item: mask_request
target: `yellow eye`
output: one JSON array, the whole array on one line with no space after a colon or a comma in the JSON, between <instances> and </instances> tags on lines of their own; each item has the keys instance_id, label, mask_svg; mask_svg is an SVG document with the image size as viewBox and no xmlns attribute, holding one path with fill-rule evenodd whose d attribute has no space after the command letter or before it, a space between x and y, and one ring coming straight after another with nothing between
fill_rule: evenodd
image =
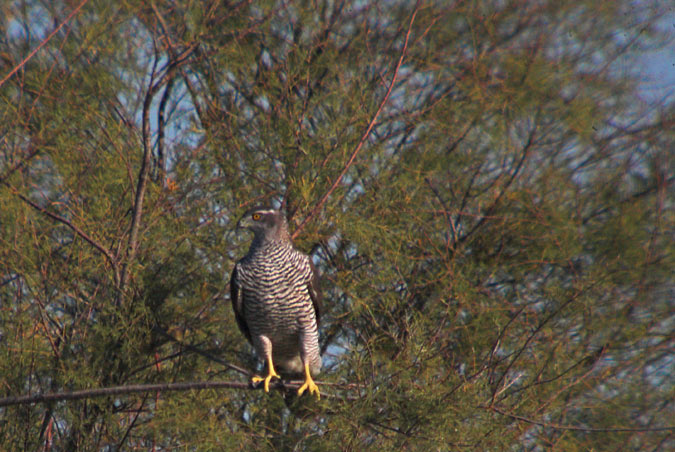
<instances>
[{"instance_id":1,"label":"yellow eye","mask_svg":"<svg viewBox=\"0 0 675 452\"><path fill-rule=\"evenodd\" d=\"M261 216L260 214L256 213L255 212L252 216L252 218L255 222L256 221L260 220Z\"/></svg>"}]
</instances>

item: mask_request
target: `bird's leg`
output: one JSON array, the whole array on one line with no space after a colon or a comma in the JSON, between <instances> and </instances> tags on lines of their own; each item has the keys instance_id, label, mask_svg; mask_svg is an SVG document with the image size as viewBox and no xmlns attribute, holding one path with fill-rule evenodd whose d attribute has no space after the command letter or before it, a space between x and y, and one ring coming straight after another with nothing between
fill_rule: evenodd
<instances>
[{"instance_id":1,"label":"bird's leg","mask_svg":"<svg viewBox=\"0 0 675 452\"><path fill-rule=\"evenodd\" d=\"M264 382L264 388L265 392L269 392L269 383L272 378L281 378L279 374L275 371L272 358L272 344L269 338L264 335L260 335L253 338L254 346L259 356L265 360L267 367L267 376L265 377L254 376L252 379L252 384L256 385L257 383Z\"/></svg>"},{"instance_id":2,"label":"bird's leg","mask_svg":"<svg viewBox=\"0 0 675 452\"><path fill-rule=\"evenodd\" d=\"M298 396L301 396L305 390L309 390L309 394L316 394L318 400L320 398L320 394L318 386L316 385L311 376L309 368L309 364L306 360L304 363L305 381L303 385L298 389Z\"/></svg>"},{"instance_id":3,"label":"bird's leg","mask_svg":"<svg viewBox=\"0 0 675 452\"><path fill-rule=\"evenodd\" d=\"M279 374L275 371L272 360L271 355L267 357L267 365L268 373L266 377L262 377L256 376L252 377L252 384L256 384L262 381L264 382L264 391L269 393L269 384L272 378L281 378Z\"/></svg>"}]
</instances>

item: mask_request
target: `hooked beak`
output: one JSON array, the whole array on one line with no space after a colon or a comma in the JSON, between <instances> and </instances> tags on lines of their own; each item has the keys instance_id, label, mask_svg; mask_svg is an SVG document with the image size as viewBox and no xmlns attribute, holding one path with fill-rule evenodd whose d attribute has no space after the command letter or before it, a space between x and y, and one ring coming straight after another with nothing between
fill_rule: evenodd
<instances>
[{"instance_id":1,"label":"hooked beak","mask_svg":"<svg viewBox=\"0 0 675 452\"><path fill-rule=\"evenodd\" d=\"M238 232L242 230L243 229L249 229L250 227L249 219L247 215L244 215L237 223L235 231Z\"/></svg>"}]
</instances>

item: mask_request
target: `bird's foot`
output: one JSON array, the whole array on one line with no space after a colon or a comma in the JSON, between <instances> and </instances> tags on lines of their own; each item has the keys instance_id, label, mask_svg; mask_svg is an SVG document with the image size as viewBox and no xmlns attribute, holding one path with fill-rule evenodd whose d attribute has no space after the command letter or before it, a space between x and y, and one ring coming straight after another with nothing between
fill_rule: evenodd
<instances>
[{"instance_id":1,"label":"bird's foot","mask_svg":"<svg viewBox=\"0 0 675 452\"><path fill-rule=\"evenodd\" d=\"M318 400L320 397L320 392L318 387L313 380L310 374L308 364L305 364L305 381L303 385L299 388L297 393L300 397L307 389L310 394L315 394Z\"/></svg>"},{"instance_id":2,"label":"bird's foot","mask_svg":"<svg viewBox=\"0 0 675 452\"><path fill-rule=\"evenodd\" d=\"M317 397L317 399L320 399L320 392L318 387L311 378L309 380L305 381L305 382L298 390L298 396L300 396L306 391L304 390L308 390L309 394L315 394Z\"/></svg>"},{"instance_id":3,"label":"bird's foot","mask_svg":"<svg viewBox=\"0 0 675 452\"><path fill-rule=\"evenodd\" d=\"M272 366L269 366L268 376L264 377L256 376L252 377L251 383L255 386L262 381L264 383L263 387L265 392L269 392L269 385L272 378L282 378L276 372Z\"/></svg>"}]
</instances>

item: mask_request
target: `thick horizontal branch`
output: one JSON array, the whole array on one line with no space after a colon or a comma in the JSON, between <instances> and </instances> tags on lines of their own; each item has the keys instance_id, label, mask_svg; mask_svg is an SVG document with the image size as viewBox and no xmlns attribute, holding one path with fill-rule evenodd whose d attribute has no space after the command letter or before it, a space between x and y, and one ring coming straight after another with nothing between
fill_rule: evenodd
<instances>
[{"instance_id":1,"label":"thick horizontal branch","mask_svg":"<svg viewBox=\"0 0 675 452\"><path fill-rule=\"evenodd\" d=\"M255 386L247 382L227 381L202 381L200 382L189 382L145 384L119 386L63 392L14 396L0 398L0 407L62 401L89 399L94 398L137 393L183 391L217 389L233 389L256 390L262 389L262 384ZM279 390L298 389L304 382L293 380L283 380L270 383L270 388ZM315 381L318 386L324 385L352 389L353 385L345 385L319 382ZM329 398L337 398L336 396L321 393Z\"/></svg>"},{"instance_id":2,"label":"thick horizontal branch","mask_svg":"<svg viewBox=\"0 0 675 452\"><path fill-rule=\"evenodd\" d=\"M192 391L201 391L207 389L235 389L258 390L263 388L262 383L254 387L251 383L240 381L191 381L193 382L144 384L117 386L111 386L106 388L84 389L77 391L52 392L44 394L31 394L0 398L0 407L16 405L29 405L35 403L41 403L58 402L66 400L78 400L119 395L149 392ZM298 389L304 382L300 380L277 380L270 383L270 388L281 390ZM356 389L356 385L315 381L316 385L351 390ZM342 398L331 394L326 394L322 392L321 396L331 399ZM351 401L354 397L346 397Z\"/></svg>"},{"instance_id":3,"label":"thick horizontal branch","mask_svg":"<svg viewBox=\"0 0 675 452\"><path fill-rule=\"evenodd\" d=\"M16 405L20 405L70 400L77 400L136 393L153 392L182 391L195 390L231 388L232 389L248 389L252 387L246 382L219 381L204 382L167 383L155 384L143 384L111 387L73 391L9 397L0 399L0 407Z\"/></svg>"}]
</instances>

